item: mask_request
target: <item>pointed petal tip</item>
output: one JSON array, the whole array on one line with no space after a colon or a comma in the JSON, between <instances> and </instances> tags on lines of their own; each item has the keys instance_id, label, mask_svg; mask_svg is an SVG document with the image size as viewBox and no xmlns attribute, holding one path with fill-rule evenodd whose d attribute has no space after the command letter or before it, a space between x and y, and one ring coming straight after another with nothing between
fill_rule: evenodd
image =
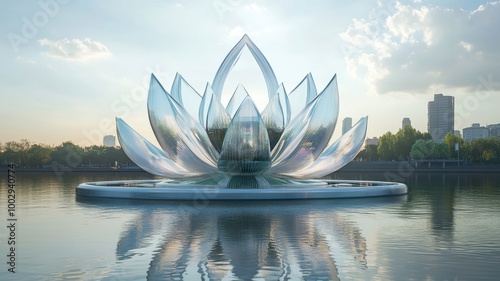
<instances>
[{"instance_id":1,"label":"pointed petal tip","mask_svg":"<svg viewBox=\"0 0 500 281\"><path fill-rule=\"evenodd\" d=\"M125 122L120 118L119 117L115 117L115 121L117 129L118 129L119 126Z\"/></svg>"}]
</instances>

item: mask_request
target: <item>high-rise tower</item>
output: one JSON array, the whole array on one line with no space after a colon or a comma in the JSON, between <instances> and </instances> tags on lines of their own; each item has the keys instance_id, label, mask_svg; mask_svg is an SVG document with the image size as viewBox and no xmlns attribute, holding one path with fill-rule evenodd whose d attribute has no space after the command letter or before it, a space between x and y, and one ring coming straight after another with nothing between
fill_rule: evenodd
<instances>
[{"instance_id":1,"label":"high-rise tower","mask_svg":"<svg viewBox=\"0 0 500 281\"><path fill-rule=\"evenodd\" d=\"M454 133L454 96L445 96L442 94L434 94L434 100L428 102L428 132L432 135L433 140L438 141L442 141L448 132Z\"/></svg>"}]
</instances>

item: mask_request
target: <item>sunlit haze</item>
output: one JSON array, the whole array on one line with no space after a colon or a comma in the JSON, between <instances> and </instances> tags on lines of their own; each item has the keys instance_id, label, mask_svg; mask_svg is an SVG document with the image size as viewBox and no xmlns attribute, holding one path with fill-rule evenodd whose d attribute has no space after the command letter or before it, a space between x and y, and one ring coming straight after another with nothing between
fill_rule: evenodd
<instances>
[{"instance_id":1,"label":"sunlit haze","mask_svg":"<svg viewBox=\"0 0 500 281\"><path fill-rule=\"evenodd\" d=\"M310 71L320 92L337 73L340 96L340 112L335 135L340 136L343 118L351 116L354 124L363 116L369 116L367 137L378 137L388 131L397 132L404 117L410 118L413 127L423 132L427 132L427 104L437 92L455 97L455 131L476 123L483 125L500 123L498 108L500 101L500 37L496 36L500 22L500 2L472 1L286 1L247 1L243 0L187 1L93 1L42 0L38 1L3 1L0 5L0 60L2 64L0 71L0 142L27 139L32 142L56 145L68 140L81 145L102 144L103 135L116 135L115 117L121 117L141 134L154 142L153 134L149 124L146 101L150 76L153 72L168 92L177 71L202 95L207 82L211 83L218 68L226 55L244 34L248 34L270 63L278 80L289 93ZM238 85L242 83L262 111L268 98L265 82L255 60L246 49L228 77L223 93L224 104Z\"/></svg>"}]
</instances>

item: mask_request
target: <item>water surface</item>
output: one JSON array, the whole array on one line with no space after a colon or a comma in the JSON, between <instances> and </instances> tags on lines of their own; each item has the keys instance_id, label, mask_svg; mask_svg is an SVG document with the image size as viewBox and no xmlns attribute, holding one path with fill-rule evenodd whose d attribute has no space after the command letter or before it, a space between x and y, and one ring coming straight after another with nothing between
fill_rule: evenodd
<instances>
[{"instance_id":1,"label":"water surface","mask_svg":"<svg viewBox=\"0 0 500 281\"><path fill-rule=\"evenodd\" d=\"M497 280L500 275L500 176L492 173L476 174L414 174L399 176L409 187L409 195L383 198L254 202L181 202L90 199L75 197L74 187L81 182L100 180L135 179L151 179L147 173L66 173L61 176L54 173L17 173L16 274L8 273L7 256L6 176L0 179L1 220L0 247L3 258L0 280L441 280ZM344 174L335 174L332 178L387 180L387 174Z\"/></svg>"}]
</instances>

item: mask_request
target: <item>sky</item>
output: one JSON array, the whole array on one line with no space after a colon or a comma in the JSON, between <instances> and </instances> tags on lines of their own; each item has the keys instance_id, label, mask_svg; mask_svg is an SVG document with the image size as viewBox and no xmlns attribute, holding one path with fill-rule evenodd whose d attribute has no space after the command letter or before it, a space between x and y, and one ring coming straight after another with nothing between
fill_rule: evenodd
<instances>
[{"instance_id":1,"label":"sky","mask_svg":"<svg viewBox=\"0 0 500 281\"><path fill-rule=\"evenodd\" d=\"M150 76L153 72L168 92L176 73L180 73L201 95L207 82L211 83L219 66L227 54L244 34L248 34L266 57L280 82L289 93L310 71L320 92L336 73L340 96L340 111L335 134L340 137L342 118L352 117L354 123L364 116L369 117L367 137L378 137L388 131L397 132L404 117L409 117L414 128L423 132L427 131L427 103L438 93L455 96L455 129L460 130L476 122L483 125L500 123L500 33L500 2L474 1L295 1L249 1L243 0L187 1L109 1L40 0L36 1L1 1L0 6L0 142L25 140L56 146L67 140L83 146L102 144L103 135L116 135L115 117L120 117L145 137L154 142L154 135L149 125L146 101ZM231 73L224 87L223 102L241 82L261 109L265 106L267 95L264 79L250 53L245 51Z\"/></svg>"}]
</instances>

